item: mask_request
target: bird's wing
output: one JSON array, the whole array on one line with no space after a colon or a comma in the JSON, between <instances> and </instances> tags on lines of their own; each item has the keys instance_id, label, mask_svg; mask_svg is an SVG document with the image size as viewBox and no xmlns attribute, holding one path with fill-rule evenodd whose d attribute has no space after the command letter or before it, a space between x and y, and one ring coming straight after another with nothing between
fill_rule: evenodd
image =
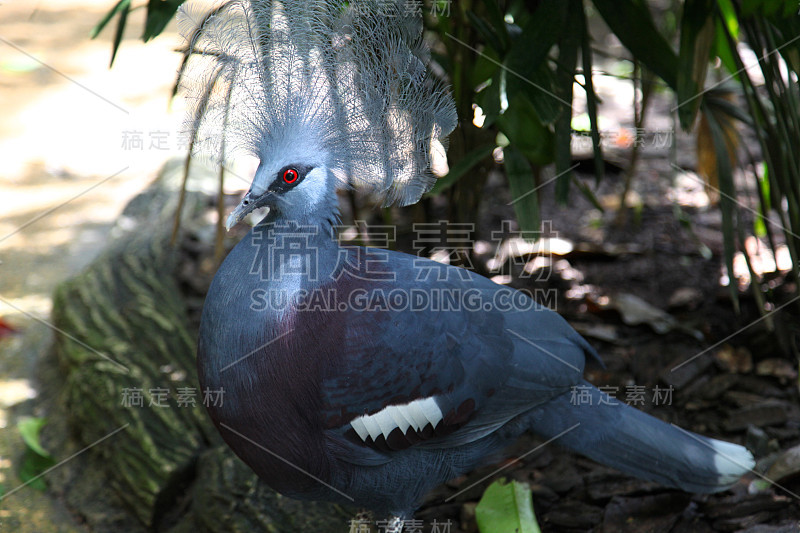
<instances>
[{"instance_id":1,"label":"bird's wing","mask_svg":"<svg viewBox=\"0 0 800 533\"><path fill-rule=\"evenodd\" d=\"M527 296L465 270L394 252L351 248L350 264L335 281L340 319L344 321L346 333L334 361L323 372L323 416L327 428L350 441L375 450L390 451L416 446L454 446L476 440L501 426L514 417L566 391L582 378L585 351L592 349L558 315L538 305Z\"/></svg>"}]
</instances>

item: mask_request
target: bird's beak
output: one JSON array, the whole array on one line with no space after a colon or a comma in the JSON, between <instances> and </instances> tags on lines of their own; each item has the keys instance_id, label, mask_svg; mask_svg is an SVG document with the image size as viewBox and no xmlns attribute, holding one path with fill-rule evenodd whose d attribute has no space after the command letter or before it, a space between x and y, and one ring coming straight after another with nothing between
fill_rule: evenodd
<instances>
[{"instance_id":1,"label":"bird's beak","mask_svg":"<svg viewBox=\"0 0 800 533\"><path fill-rule=\"evenodd\" d=\"M245 195L237 206L230 214L226 221L226 230L229 230L243 219L247 215L256 208L256 204L252 196L252 191L250 190Z\"/></svg>"}]
</instances>

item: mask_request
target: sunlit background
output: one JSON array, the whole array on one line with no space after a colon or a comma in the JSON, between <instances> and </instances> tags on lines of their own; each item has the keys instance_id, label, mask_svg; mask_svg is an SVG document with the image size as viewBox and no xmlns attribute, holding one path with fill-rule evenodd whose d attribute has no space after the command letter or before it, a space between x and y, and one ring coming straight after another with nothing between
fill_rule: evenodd
<instances>
[{"instance_id":1,"label":"sunlit background","mask_svg":"<svg viewBox=\"0 0 800 533\"><path fill-rule=\"evenodd\" d=\"M178 99L170 105L169 96L180 57L174 50L181 44L173 24L159 37L144 45L140 40L145 12L141 10L132 12L113 69L109 69L113 24L92 41L88 33L113 4L105 0L60 0L56 2L16 1L0 3L0 209L0 321L28 334L8 337L0 349L0 483L9 491L17 480L9 459L20 445L17 433L7 428L7 408L36 394L32 384L33 361L3 355L18 352L20 342L47 342L52 331L37 320L48 318L53 290L56 284L86 264L102 249L111 225L129 200L151 182L166 159L182 152L179 135L183 103ZM26 508L32 532L42 524L55 522L59 512L38 490L19 493L0 510L0 524L9 513Z\"/></svg>"}]
</instances>

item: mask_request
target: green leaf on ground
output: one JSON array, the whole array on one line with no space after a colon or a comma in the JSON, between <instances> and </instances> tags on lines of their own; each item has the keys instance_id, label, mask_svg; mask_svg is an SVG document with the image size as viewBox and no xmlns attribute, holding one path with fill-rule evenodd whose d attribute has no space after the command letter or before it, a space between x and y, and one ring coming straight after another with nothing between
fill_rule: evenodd
<instances>
[{"instance_id":1,"label":"green leaf on ground","mask_svg":"<svg viewBox=\"0 0 800 533\"><path fill-rule=\"evenodd\" d=\"M17 424L18 429L26 445L34 452L44 457L50 457L50 454L40 445L40 435L42 427L46 424L46 419L42 418L27 417L20 420Z\"/></svg>"},{"instance_id":2,"label":"green leaf on ground","mask_svg":"<svg viewBox=\"0 0 800 533\"><path fill-rule=\"evenodd\" d=\"M42 491L46 489L46 483L43 477L40 477L45 471L54 466L55 462L51 457L44 457L27 448L23 455L19 466L18 473L20 480L32 488Z\"/></svg>"},{"instance_id":3,"label":"green leaf on ground","mask_svg":"<svg viewBox=\"0 0 800 533\"><path fill-rule=\"evenodd\" d=\"M31 487L38 490L43 490L47 487L45 481L38 476L54 465L55 461L52 457L43 447L40 442L40 435L42 427L46 424L46 419L42 418L29 417L22 419L17 423L17 427L23 440L26 445L26 449L21 459L18 469L19 478Z\"/></svg>"},{"instance_id":4,"label":"green leaf on ground","mask_svg":"<svg viewBox=\"0 0 800 533\"><path fill-rule=\"evenodd\" d=\"M476 520L480 533L540 533L540 529L536 520L533 508L531 490L527 485L514 481L507 483L502 479L491 484L485 492L476 508Z\"/></svg>"}]
</instances>

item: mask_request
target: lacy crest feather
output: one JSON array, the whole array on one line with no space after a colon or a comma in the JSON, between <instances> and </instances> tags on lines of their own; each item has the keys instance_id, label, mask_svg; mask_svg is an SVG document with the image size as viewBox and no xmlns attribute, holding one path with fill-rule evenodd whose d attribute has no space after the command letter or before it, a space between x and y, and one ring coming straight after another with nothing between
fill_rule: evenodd
<instances>
[{"instance_id":1,"label":"lacy crest feather","mask_svg":"<svg viewBox=\"0 0 800 533\"><path fill-rule=\"evenodd\" d=\"M458 122L452 97L427 72L429 54L422 38L421 14L409 12L405 0L252 1L230 0L212 5L191 3L179 9L178 23L192 56L181 79L191 108L188 130L197 132L195 149L219 160L243 150L264 161L302 144L305 150L324 155L325 163L342 186L361 186L382 198L384 205L415 203L436 181L431 169L434 158L444 157L446 138Z\"/></svg>"}]
</instances>

